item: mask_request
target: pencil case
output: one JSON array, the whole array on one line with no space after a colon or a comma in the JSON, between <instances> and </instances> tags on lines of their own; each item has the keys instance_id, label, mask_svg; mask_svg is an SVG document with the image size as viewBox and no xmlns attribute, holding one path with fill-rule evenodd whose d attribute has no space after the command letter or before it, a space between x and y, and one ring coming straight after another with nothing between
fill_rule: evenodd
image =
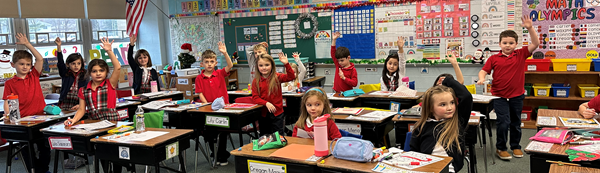
<instances>
[{"instance_id":1,"label":"pencil case","mask_svg":"<svg viewBox=\"0 0 600 173\"><path fill-rule=\"evenodd\" d=\"M537 140L535 141L554 143L563 145L570 141L573 138L574 134L572 131L563 129L555 129L551 128L553 129L544 129L540 130L537 134L530 138L528 139L533 140Z\"/></svg>"},{"instance_id":2,"label":"pencil case","mask_svg":"<svg viewBox=\"0 0 600 173\"><path fill-rule=\"evenodd\" d=\"M61 110L59 106L52 105L48 105L43 109L46 114L51 115L59 115L61 112Z\"/></svg>"},{"instance_id":3,"label":"pencil case","mask_svg":"<svg viewBox=\"0 0 600 173\"><path fill-rule=\"evenodd\" d=\"M134 129L135 128L131 126L127 126L123 125L122 126L112 129L107 132L110 134L118 134L130 131Z\"/></svg>"}]
</instances>

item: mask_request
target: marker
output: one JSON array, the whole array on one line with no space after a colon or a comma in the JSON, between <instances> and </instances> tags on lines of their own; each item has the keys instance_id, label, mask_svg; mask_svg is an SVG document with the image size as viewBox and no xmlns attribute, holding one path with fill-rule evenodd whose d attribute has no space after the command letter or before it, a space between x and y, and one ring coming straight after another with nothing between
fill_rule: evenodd
<instances>
[{"instance_id":1,"label":"marker","mask_svg":"<svg viewBox=\"0 0 600 173\"><path fill-rule=\"evenodd\" d=\"M420 162L393 162L393 164L397 166L399 165L403 166L416 165L420 165Z\"/></svg>"},{"instance_id":2,"label":"marker","mask_svg":"<svg viewBox=\"0 0 600 173\"><path fill-rule=\"evenodd\" d=\"M582 141L580 142L570 142L570 144L578 145L591 144L600 144L600 141Z\"/></svg>"},{"instance_id":3,"label":"marker","mask_svg":"<svg viewBox=\"0 0 600 173\"><path fill-rule=\"evenodd\" d=\"M68 126L71 126L72 124L71 120L70 122L71 118L69 117L68 117Z\"/></svg>"}]
</instances>

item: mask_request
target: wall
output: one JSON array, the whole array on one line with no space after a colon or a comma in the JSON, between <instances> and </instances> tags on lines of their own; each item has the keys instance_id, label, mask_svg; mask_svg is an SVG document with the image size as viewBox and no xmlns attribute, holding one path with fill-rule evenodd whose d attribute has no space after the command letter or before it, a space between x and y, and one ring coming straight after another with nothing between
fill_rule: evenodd
<instances>
[{"instance_id":1,"label":"wall","mask_svg":"<svg viewBox=\"0 0 600 173\"><path fill-rule=\"evenodd\" d=\"M167 0L162 0L159 2L154 2L158 8L151 3L147 4L146 10L141 24L139 30L138 44L136 48L140 49L144 49L148 50L152 59L153 65L159 65L169 63L168 56L170 51L169 47L170 43L169 30L165 26L165 22L168 27L168 18L157 8L163 9L163 11L168 9L168 4ZM165 11L166 14L169 11Z\"/></svg>"}]
</instances>

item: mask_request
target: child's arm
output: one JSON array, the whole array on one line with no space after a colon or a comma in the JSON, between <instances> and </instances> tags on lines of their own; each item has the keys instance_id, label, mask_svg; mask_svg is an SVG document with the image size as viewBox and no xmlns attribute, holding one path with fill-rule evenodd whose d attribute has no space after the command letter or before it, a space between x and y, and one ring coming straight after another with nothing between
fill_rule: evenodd
<instances>
[{"instance_id":1,"label":"child's arm","mask_svg":"<svg viewBox=\"0 0 600 173\"><path fill-rule=\"evenodd\" d=\"M57 45L57 49L56 54L57 52L57 58L58 62L57 63L57 67L59 71L59 75L62 77L66 76L68 70L64 61L64 58L62 54L61 47L61 41L59 37L58 36L55 40L55 44Z\"/></svg>"},{"instance_id":2,"label":"child's arm","mask_svg":"<svg viewBox=\"0 0 600 173\"><path fill-rule=\"evenodd\" d=\"M292 137L297 137L297 127L298 126L294 125L293 130Z\"/></svg>"},{"instance_id":3,"label":"child's arm","mask_svg":"<svg viewBox=\"0 0 600 173\"><path fill-rule=\"evenodd\" d=\"M282 52L280 52L279 55L279 60L283 63L286 70L286 74L278 74L279 80L281 83L286 82L288 82L293 80L297 77L295 77L295 73L293 69L290 65L287 58L287 55Z\"/></svg>"},{"instance_id":4,"label":"child's arm","mask_svg":"<svg viewBox=\"0 0 600 173\"><path fill-rule=\"evenodd\" d=\"M85 112L85 104L86 104L84 99L79 98L79 107L77 111L76 112L75 116L71 119L65 120L64 124L67 125L71 125L77 122L84 116Z\"/></svg>"},{"instance_id":5,"label":"child's arm","mask_svg":"<svg viewBox=\"0 0 600 173\"><path fill-rule=\"evenodd\" d=\"M342 35L338 32L334 32L336 33L333 33L332 39L331 52L330 52L334 63L336 68L339 68L339 61L338 63L337 59L335 55L336 49L336 40Z\"/></svg>"},{"instance_id":6,"label":"child's arm","mask_svg":"<svg viewBox=\"0 0 600 173\"><path fill-rule=\"evenodd\" d=\"M41 74L43 66L43 56L33 47L24 34L20 33L19 32L16 36L16 37L18 41L16 44L18 44L26 46L31 52L35 58L35 62L34 66L35 70L39 72Z\"/></svg>"},{"instance_id":7,"label":"child's arm","mask_svg":"<svg viewBox=\"0 0 600 173\"><path fill-rule=\"evenodd\" d=\"M437 140L433 133L421 133L419 129L414 129L411 137L410 144L410 151L414 151L426 154L431 154L433 151L437 142Z\"/></svg>"},{"instance_id":8,"label":"child's arm","mask_svg":"<svg viewBox=\"0 0 600 173\"><path fill-rule=\"evenodd\" d=\"M585 118L591 118L595 116L596 114L595 109L590 109L588 103L590 102L586 102L582 104L579 107L578 112Z\"/></svg>"},{"instance_id":9,"label":"child's arm","mask_svg":"<svg viewBox=\"0 0 600 173\"><path fill-rule=\"evenodd\" d=\"M477 85L484 85L485 76L488 74L485 70L480 70L480 72L478 74L478 78L479 78L477 82Z\"/></svg>"},{"instance_id":10,"label":"child's arm","mask_svg":"<svg viewBox=\"0 0 600 173\"><path fill-rule=\"evenodd\" d=\"M300 84L300 87L302 87L302 82L304 78L306 73L307 73L306 67L304 65L301 61L300 56L301 53L295 52L293 53L293 57L295 61L297 64L299 72L297 77ZM295 83L294 85L296 85Z\"/></svg>"},{"instance_id":11,"label":"child's arm","mask_svg":"<svg viewBox=\"0 0 600 173\"><path fill-rule=\"evenodd\" d=\"M344 82L348 85L353 87L357 86L358 82L356 69L353 69L353 70L350 74L349 76L345 76L342 80ZM342 74L343 73L340 68L340 74Z\"/></svg>"},{"instance_id":12,"label":"child's arm","mask_svg":"<svg viewBox=\"0 0 600 173\"><path fill-rule=\"evenodd\" d=\"M398 69L399 79L401 79L406 76L406 67L405 69L406 63L406 58L404 52L403 47L405 43L404 37L400 36L402 37L398 37L397 44L399 50L398 53L399 61L399 65Z\"/></svg>"},{"instance_id":13,"label":"child's arm","mask_svg":"<svg viewBox=\"0 0 600 173\"><path fill-rule=\"evenodd\" d=\"M461 70L457 61L456 57L453 52L448 51L447 54L447 58L452 65L454 69L457 79L457 80L460 84L464 84L464 78Z\"/></svg>"},{"instance_id":14,"label":"child's arm","mask_svg":"<svg viewBox=\"0 0 600 173\"><path fill-rule=\"evenodd\" d=\"M201 75L204 75L202 74L201 74L197 76L195 82L195 92L199 94L199 98L202 102L203 103L208 103L206 99L203 94L203 90L204 92L202 85L200 83L201 79Z\"/></svg>"},{"instance_id":15,"label":"child's arm","mask_svg":"<svg viewBox=\"0 0 600 173\"><path fill-rule=\"evenodd\" d=\"M133 52L137 38L137 35L131 35L130 37L130 41L128 50L127 55L127 59L131 69L134 71L141 69L139 67L139 66L138 62L136 62L133 56Z\"/></svg>"},{"instance_id":16,"label":"child's arm","mask_svg":"<svg viewBox=\"0 0 600 173\"><path fill-rule=\"evenodd\" d=\"M224 69L227 74L231 69L233 67L233 63L232 63L231 59L228 54L227 51L225 44L221 42L218 43L219 48L218 46L219 51L223 54L226 60L227 64L227 65Z\"/></svg>"},{"instance_id":17,"label":"child's arm","mask_svg":"<svg viewBox=\"0 0 600 173\"><path fill-rule=\"evenodd\" d=\"M199 93L199 97L203 104L204 103L208 103L208 102L204 96L203 93Z\"/></svg>"},{"instance_id":18,"label":"child's arm","mask_svg":"<svg viewBox=\"0 0 600 173\"><path fill-rule=\"evenodd\" d=\"M532 23L532 19L528 16L530 15L523 15L522 20L522 26L526 28L529 32L531 42L530 43L528 46L528 49L530 53L534 53L532 52L539 46L540 42L537 34L535 29L533 28Z\"/></svg>"},{"instance_id":19,"label":"child's arm","mask_svg":"<svg viewBox=\"0 0 600 173\"><path fill-rule=\"evenodd\" d=\"M461 84L457 81L455 80L451 77L446 77L442 83L445 86L447 86L453 89L457 98L458 98L458 103L456 103L456 106L461 129L466 129L471 112L472 108L472 104L473 100L472 95L465 86Z\"/></svg>"},{"instance_id":20,"label":"child's arm","mask_svg":"<svg viewBox=\"0 0 600 173\"><path fill-rule=\"evenodd\" d=\"M259 86L254 85L254 81L253 80L252 90L252 98L254 103L257 104L261 105L265 105L269 111L269 112L273 113L276 112L276 109L273 104L261 98L259 94L258 95ZM261 80L255 78L254 80Z\"/></svg>"},{"instance_id":21,"label":"child's arm","mask_svg":"<svg viewBox=\"0 0 600 173\"><path fill-rule=\"evenodd\" d=\"M6 98L4 101L4 116L7 116L9 112L9 108L8 101Z\"/></svg>"},{"instance_id":22,"label":"child's arm","mask_svg":"<svg viewBox=\"0 0 600 173\"><path fill-rule=\"evenodd\" d=\"M116 88L118 86L118 82L121 71L121 67L120 63L112 50L112 44L114 41L114 40L111 42L110 43L108 38L105 38L101 39L102 43L101 46L107 53L113 65L113 72L109 78L110 84L111 82L112 87Z\"/></svg>"}]
</instances>

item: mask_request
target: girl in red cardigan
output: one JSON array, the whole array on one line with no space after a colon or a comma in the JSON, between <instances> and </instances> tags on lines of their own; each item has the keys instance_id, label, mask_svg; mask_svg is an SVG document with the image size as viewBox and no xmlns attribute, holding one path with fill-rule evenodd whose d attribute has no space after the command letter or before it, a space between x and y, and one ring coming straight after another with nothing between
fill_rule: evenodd
<instances>
[{"instance_id":1,"label":"girl in red cardigan","mask_svg":"<svg viewBox=\"0 0 600 173\"><path fill-rule=\"evenodd\" d=\"M309 137L313 138L313 131L314 131L312 122L316 118L325 114L331 114L331 110L327 96L324 90L318 87L307 90L302 99L301 108L301 112L300 116L293 129L292 137L298 137L298 129L303 130L307 132ZM328 140L331 140L342 137L337 126L334 121L333 116L331 116L327 121Z\"/></svg>"},{"instance_id":2,"label":"girl in red cardigan","mask_svg":"<svg viewBox=\"0 0 600 173\"><path fill-rule=\"evenodd\" d=\"M252 98L254 103L266 106L262 109L262 116L258 121L260 125L260 135L272 134L277 131L282 135L284 135L283 128L284 130L284 121L281 83L291 81L295 79L294 71L288 63L287 55L283 53L279 53L279 59L284 65L286 70L286 74L277 73L275 67L275 63L272 56L268 54L264 54L259 56L255 66L255 76L252 85Z\"/></svg>"}]
</instances>

